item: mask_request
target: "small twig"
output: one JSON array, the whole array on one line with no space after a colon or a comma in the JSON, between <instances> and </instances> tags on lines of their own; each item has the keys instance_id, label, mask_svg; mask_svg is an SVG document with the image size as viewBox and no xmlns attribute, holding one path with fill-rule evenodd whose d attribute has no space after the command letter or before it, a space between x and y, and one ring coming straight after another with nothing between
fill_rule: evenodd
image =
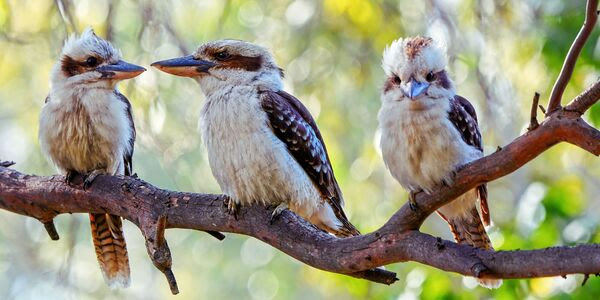
<instances>
[{"instance_id":1,"label":"small twig","mask_svg":"<svg viewBox=\"0 0 600 300\"><path fill-rule=\"evenodd\" d=\"M529 131L536 129L539 125L538 121L537 120L537 111L540 95L538 92L535 92L532 103L531 112L530 123L528 128L528 132Z\"/></svg>"},{"instance_id":2,"label":"small twig","mask_svg":"<svg viewBox=\"0 0 600 300\"><path fill-rule=\"evenodd\" d=\"M0 161L0 166L5 167L9 167L15 164L15 162L13 161Z\"/></svg>"},{"instance_id":3,"label":"small twig","mask_svg":"<svg viewBox=\"0 0 600 300\"><path fill-rule=\"evenodd\" d=\"M352 276L356 278L361 278L366 279L387 285L392 285L400 279L396 277L396 273L391 272L380 268L374 268L376 269L371 269L363 271L350 274Z\"/></svg>"},{"instance_id":4,"label":"small twig","mask_svg":"<svg viewBox=\"0 0 600 300\"><path fill-rule=\"evenodd\" d=\"M58 9L64 23L67 34L72 33L76 33L77 29L73 21L73 19L68 6L62 1L64 0L55 0L55 3Z\"/></svg>"},{"instance_id":5,"label":"small twig","mask_svg":"<svg viewBox=\"0 0 600 300\"><path fill-rule=\"evenodd\" d=\"M546 114L546 110L543 106L543 105L540 104L539 107L541 111L545 114Z\"/></svg>"},{"instance_id":6,"label":"small twig","mask_svg":"<svg viewBox=\"0 0 600 300\"><path fill-rule=\"evenodd\" d=\"M177 295L179 292L178 286L174 275L171 269L166 269L164 272L165 277L166 277L169 284L170 289L173 295Z\"/></svg>"},{"instance_id":7,"label":"small twig","mask_svg":"<svg viewBox=\"0 0 600 300\"><path fill-rule=\"evenodd\" d=\"M587 282L589 278L589 274L584 274L584 278L582 282L581 286L584 286Z\"/></svg>"},{"instance_id":8,"label":"small twig","mask_svg":"<svg viewBox=\"0 0 600 300\"><path fill-rule=\"evenodd\" d=\"M105 36L108 41L113 42L114 40L114 32L113 28L114 16L114 5L115 5L114 1L110 1L109 4L108 8L108 12L105 23L106 23L106 32Z\"/></svg>"},{"instance_id":9,"label":"small twig","mask_svg":"<svg viewBox=\"0 0 600 300\"><path fill-rule=\"evenodd\" d=\"M562 96L571 77L578 57L582 49L590 35L596 23L598 15L597 12L598 0L587 0L586 15L584 22L567 55L563 64L561 71L557 80L555 83L551 93L546 116L561 108L561 102Z\"/></svg>"},{"instance_id":10,"label":"small twig","mask_svg":"<svg viewBox=\"0 0 600 300\"><path fill-rule=\"evenodd\" d=\"M169 247L164 237L164 233L167 225L167 218L164 214L158 217L154 226L146 224L142 225L143 230L142 231L145 238L147 251L153 263L165 276L168 282L171 291L174 295L179 293L177 283L174 275L171 269L172 265L172 259Z\"/></svg>"},{"instance_id":11,"label":"small twig","mask_svg":"<svg viewBox=\"0 0 600 300\"><path fill-rule=\"evenodd\" d=\"M52 219L49 221L47 221L43 222L44 227L52 240L59 240L59 235L54 224Z\"/></svg>"},{"instance_id":12,"label":"small twig","mask_svg":"<svg viewBox=\"0 0 600 300\"><path fill-rule=\"evenodd\" d=\"M217 239L221 241L225 239L226 237L223 233L216 231L204 231L207 233Z\"/></svg>"}]
</instances>

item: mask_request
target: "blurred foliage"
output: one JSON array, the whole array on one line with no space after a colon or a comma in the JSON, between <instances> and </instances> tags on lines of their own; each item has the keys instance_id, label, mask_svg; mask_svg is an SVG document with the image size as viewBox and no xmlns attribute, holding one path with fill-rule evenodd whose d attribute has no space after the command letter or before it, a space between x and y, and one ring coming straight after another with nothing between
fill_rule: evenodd
<instances>
[{"instance_id":1,"label":"blurred foliage","mask_svg":"<svg viewBox=\"0 0 600 300\"><path fill-rule=\"evenodd\" d=\"M349 217L364 233L377 229L405 202L406 194L384 167L377 148L379 95L384 78L379 62L384 47L399 36L428 35L446 42L449 50L449 68L459 93L474 102L479 116L487 154L508 143L527 127L531 97L536 90L546 99L566 53L583 20L585 1L537 0L493 0L366 1L362 0L228 1L136 1L0 0L0 158L17 161L16 168L26 173L53 174L56 170L42 157L37 140L37 119L48 89L48 76L67 35L90 26L120 48L126 60L146 66L157 60L187 54L204 41L223 38L236 38L256 42L271 49L280 65L286 69L286 89L303 100L317 120L328 146L338 180L345 194ZM393 264L387 268L398 273L401 281L389 287L313 269L252 238L231 234L221 243L203 233L186 230L168 230L167 235L174 256L174 269L182 293L176 299L288 299L418 299L501 299L592 298L600 294L600 280L592 278L581 288L582 276L506 281L500 289L492 291L478 287L474 280L414 263ZM56 218L61 241L50 241L40 224L35 220L0 211L0 298L37 299L170 298L170 292L162 274L152 266L137 228L125 221L125 228L132 265L132 287L114 292L105 286L95 259L85 215L64 215ZM597 158L571 145L557 145L513 174L489 184L491 212L495 225L489 232L496 249L525 249L600 241L600 164ZM203 96L194 80L178 78L151 69L119 87L132 102L138 134L133 167L140 177L162 188L201 192L220 192L211 172L196 127ZM582 53L563 101L567 101L599 78L600 43L596 29ZM437 216L431 216L423 226L423 231L450 239L449 229ZM600 127L600 105L595 105L585 118Z\"/></svg>"}]
</instances>

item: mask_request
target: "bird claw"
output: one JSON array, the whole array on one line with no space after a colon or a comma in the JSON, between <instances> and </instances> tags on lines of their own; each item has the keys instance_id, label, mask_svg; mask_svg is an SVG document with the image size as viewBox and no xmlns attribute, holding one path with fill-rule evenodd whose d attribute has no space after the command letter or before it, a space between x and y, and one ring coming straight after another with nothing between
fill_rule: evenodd
<instances>
[{"instance_id":1,"label":"bird claw","mask_svg":"<svg viewBox=\"0 0 600 300\"><path fill-rule=\"evenodd\" d=\"M83 183L83 188L84 190L88 190L91 186L96 177L102 173L102 171L100 170L94 170L87 175L86 176Z\"/></svg>"},{"instance_id":2,"label":"bird claw","mask_svg":"<svg viewBox=\"0 0 600 300\"><path fill-rule=\"evenodd\" d=\"M416 212L418 210L418 206L416 202L409 202L409 209L410 207L411 211Z\"/></svg>"},{"instance_id":3,"label":"bird claw","mask_svg":"<svg viewBox=\"0 0 600 300\"><path fill-rule=\"evenodd\" d=\"M271 226L281 214L284 210L289 209L287 204L285 203L281 203L275 208L271 216L270 221Z\"/></svg>"},{"instance_id":4,"label":"bird claw","mask_svg":"<svg viewBox=\"0 0 600 300\"><path fill-rule=\"evenodd\" d=\"M420 193L423 190L419 190L415 191L410 191L409 194L409 208L414 212L415 212L419 209L418 205L416 201L416 194Z\"/></svg>"},{"instance_id":5,"label":"bird claw","mask_svg":"<svg viewBox=\"0 0 600 300\"><path fill-rule=\"evenodd\" d=\"M240 204L235 202L231 197L225 195L224 204L227 208L227 212L234 217L235 220L238 220L238 213L240 208Z\"/></svg>"},{"instance_id":6,"label":"bird claw","mask_svg":"<svg viewBox=\"0 0 600 300\"><path fill-rule=\"evenodd\" d=\"M66 174L64 182L68 185L71 186L75 183L73 182L78 173L74 171L68 171Z\"/></svg>"}]
</instances>

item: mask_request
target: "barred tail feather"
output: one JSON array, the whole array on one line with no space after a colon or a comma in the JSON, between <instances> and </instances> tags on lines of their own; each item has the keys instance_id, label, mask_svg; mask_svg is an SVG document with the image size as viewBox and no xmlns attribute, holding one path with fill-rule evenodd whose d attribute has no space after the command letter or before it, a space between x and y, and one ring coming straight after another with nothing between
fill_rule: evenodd
<instances>
[{"instance_id":1,"label":"barred tail feather","mask_svg":"<svg viewBox=\"0 0 600 300\"><path fill-rule=\"evenodd\" d=\"M483 225L482 220L475 206L473 206L468 212L461 216L454 216L453 218L447 217L449 218L444 217L448 223L457 243L462 244L467 244L479 248L489 250L493 250L491 242ZM496 288L500 287L502 283L502 279L490 279L478 278L477 280L480 285L487 288Z\"/></svg>"},{"instance_id":2,"label":"barred tail feather","mask_svg":"<svg viewBox=\"0 0 600 300\"><path fill-rule=\"evenodd\" d=\"M98 260L104 279L111 288L124 288L129 286L130 282L130 270L126 245L122 228L122 222L119 216L104 214L90 214L90 219L92 238Z\"/></svg>"}]
</instances>

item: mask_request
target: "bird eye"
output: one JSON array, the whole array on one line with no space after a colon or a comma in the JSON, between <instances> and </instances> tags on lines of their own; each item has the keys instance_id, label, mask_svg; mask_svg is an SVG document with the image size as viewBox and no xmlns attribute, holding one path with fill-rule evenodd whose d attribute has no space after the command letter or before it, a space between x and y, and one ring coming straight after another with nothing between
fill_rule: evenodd
<instances>
[{"instance_id":1,"label":"bird eye","mask_svg":"<svg viewBox=\"0 0 600 300\"><path fill-rule=\"evenodd\" d=\"M96 57L91 56L86 59L86 65L92 67L97 65L98 61Z\"/></svg>"},{"instance_id":2,"label":"bird eye","mask_svg":"<svg viewBox=\"0 0 600 300\"><path fill-rule=\"evenodd\" d=\"M226 51L222 51L215 54L215 58L218 60L222 60L220 61L226 60L230 58L230 54Z\"/></svg>"},{"instance_id":3,"label":"bird eye","mask_svg":"<svg viewBox=\"0 0 600 300\"><path fill-rule=\"evenodd\" d=\"M392 79L394 84L398 85L401 84L401 80L399 76L398 75L394 75L393 79Z\"/></svg>"},{"instance_id":4,"label":"bird eye","mask_svg":"<svg viewBox=\"0 0 600 300\"><path fill-rule=\"evenodd\" d=\"M429 82L433 81L434 79L435 81L435 74L433 72L429 72L426 76L426 80Z\"/></svg>"}]
</instances>

